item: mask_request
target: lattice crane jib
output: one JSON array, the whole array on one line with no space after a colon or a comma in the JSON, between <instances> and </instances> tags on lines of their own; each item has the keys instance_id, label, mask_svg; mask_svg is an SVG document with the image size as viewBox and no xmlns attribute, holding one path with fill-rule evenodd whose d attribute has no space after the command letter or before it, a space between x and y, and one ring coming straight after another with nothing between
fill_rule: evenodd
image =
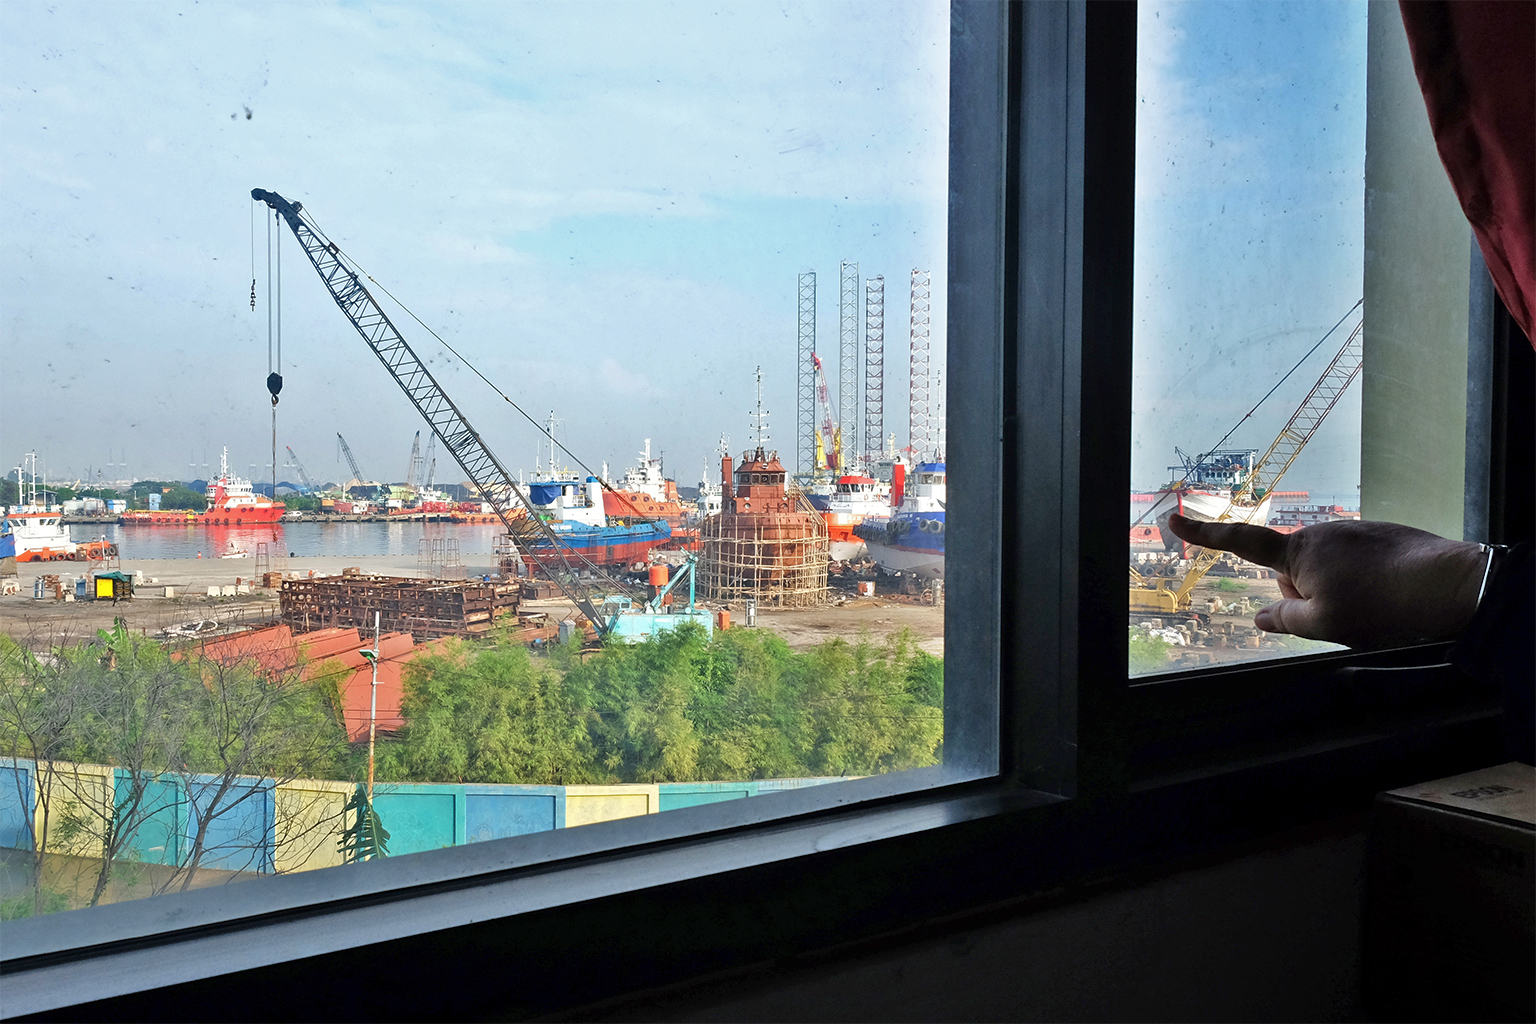
<instances>
[{"instance_id":1,"label":"lattice crane jib","mask_svg":"<svg viewBox=\"0 0 1536 1024\"><path fill-rule=\"evenodd\" d=\"M844 261L840 265L839 308L839 400L837 409L841 440L839 461L845 472L851 469L858 451L860 367L859 263Z\"/></svg>"},{"instance_id":2,"label":"lattice crane jib","mask_svg":"<svg viewBox=\"0 0 1536 1024\"><path fill-rule=\"evenodd\" d=\"M418 430L414 436L408 463L407 473L405 479L405 488L409 490L415 488L421 467L420 440L420 431Z\"/></svg>"},{"instance_id":3,"label":"lattice crane jib","mask_svg":"<svg viewBox=\"0 0 1536 1024\"><path fill-rule=\"evenodd\" d=\"M581 575L584 571L617 593L629 596L628 587L567 546L536 513L525 492L428 370L350 267L345 264L341 252L302 213L302 206L266 190L252 189L251 198L268 205L285 220L336 303L427 422L435 435L497 514L521 557L528 559L541 539L553 557L539 559L539 565L602 634L612 626L599 612Z\"/></svg>"},{"instance_id":4,"label":"lattice crane jib","mask_svg":"<svg viewBox=\"0 0 1536 1024\"><path fill-rule=\"evenodd\" d=\"M909 405L909 443L914 459L920 459L933 448L930 396L931 341L931 273L915 268L911 274L910 308Z\"/></svg>"},{"instance_id":5,"label":"lattice crane jib","mask_svg":"<svg viewBox=\"0 0 1536 1024\"><path fill-rule=\"evenodd\" d=\"M864 446L867 459L871 465L881 457L884 434L883 403L884 364L884 276L877 275L866 280L865 317L865 353Z\"/></svg>"},{"instance_id":6,"label":"lattice crane jib","mask_svg":"<svg viewBox=\"0 0 1536 1024\"><path fill-rule=\"evenodd\" d=\"M364 480L357 462L349 446L342 435L338 432L337 437L340 448L344 456L353 475L353 479L362 484Z\"/></svg>"},{"instance_id":7,"label":"lattice crane jib","mask_svg":"<svg viewBox=\"0 0 1536 1024\"><path fill-rule=\"evenodd\" d=\"M1362 321L1353 330L1247 478L1233 494L1232 499L1215 521L1222 522L1235 517L1239 507L1251 507L1272 492L1361 370L1363 364ZM1175 596L1180 605L1199 580L1220 558L1223 552L1202 548L1192 560Z\"/></svg>"},{"instance_id":8,"label":"lattice crane jib","mask_svg":"<svg viewBox=\"0 0 1536 1024\"><path fill-rule=\"evenodd\" d=\"M318 493L319 489L313 480L307 473L301 462L291 446L285 446L302 481L308 492L312 494Z\"/></svg>"},{"instance_id":9,"label":"lattice crane jib","mask_svg":"<svg viewBox=\"0 0 1536 1024\"><path fill-rule=\"evenodd\" d=\"M816 273L811 271L800 274L798 279L797 378L796 435L797 442L796 463L798 472L803 475L814 473L816 460Z\"/></svg>"}]
</instances>

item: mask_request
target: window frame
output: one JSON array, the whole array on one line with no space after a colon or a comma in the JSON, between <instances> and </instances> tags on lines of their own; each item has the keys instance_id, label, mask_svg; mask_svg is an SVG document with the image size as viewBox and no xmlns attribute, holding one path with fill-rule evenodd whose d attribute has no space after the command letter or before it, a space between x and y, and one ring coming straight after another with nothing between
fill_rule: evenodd
<instances>
[{"instance_id":1,"label":"window frame","mask_svg":"<svg viewBox=\"0 0 1536 1024\"><path fill-rule=\"evenodd\" d=\"M1444 646L1364 654L1342 653L1130 681L1125 645L1090 639L1124 634L1123 502L1130 461L1131 228L1134 218L1135 4L958 2L952 10L948 455L957 515L949 536L948 608L945 646L977 652L945 677L946 764L935 768L283 877L6 924L0 960L8 1016L381 1016L446 1017L543 1015L757 964L792 963L810 950L887 940L1051 887L1156 864L1365 805L1376 790L1469 767L1497 746L1497 710L1486 693L1467 693L1440 667Z\"/></svg>"}]
</instances>

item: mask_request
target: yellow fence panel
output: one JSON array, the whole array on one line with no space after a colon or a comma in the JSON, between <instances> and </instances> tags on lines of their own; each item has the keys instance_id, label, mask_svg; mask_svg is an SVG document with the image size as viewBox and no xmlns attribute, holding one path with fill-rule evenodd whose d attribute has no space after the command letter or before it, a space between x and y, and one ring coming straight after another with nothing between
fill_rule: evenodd
<instances>
[{"instance_id":1,"label":"yellow fence panel","mask_svg":"<svg viewBox=\"0 0 1536 1024\"><path fill-rule=\"evenodd\" d=\"M39 787L47 789L47 816L45 837L44 802L39 798L34 815L36 834L46 840L46 852L98 859L103 855L103 838L115 808L114 770L107 766L54 762L49 770L46 762L39 772Z\"/></svg>"},{"instance_id":2,"label":"yellow fence panel","mask_svg":"<svg viewBox=\"0 0 1536 1024\"><path fill-rule=\"evenodd\" d=\"M345 806L355 789L355 784L315 780L300 780L276 786L275 801L274 870L279 873L319 869L344 863L337 844L345 828Z\"/></svg>"},{"instance_id":3,"label":"yellow fence panel","mask_svg":"<svg viewBox=\"0 0 1536 1024\"><path fill-rule=\"evenodd\" d=\"M565 826L570 827L660 812L659 786L654 784L609 786L565 786Z\"/></svg>"}]
</instances>

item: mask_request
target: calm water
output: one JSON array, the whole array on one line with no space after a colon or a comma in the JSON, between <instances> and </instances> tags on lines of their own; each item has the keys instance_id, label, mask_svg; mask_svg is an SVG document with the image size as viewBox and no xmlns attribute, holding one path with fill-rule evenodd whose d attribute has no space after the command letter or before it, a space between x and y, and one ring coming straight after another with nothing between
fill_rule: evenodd
<instances>
[{"instance_id":1,"label":"calm water","mask_svg":"<svg viewBox=\"0 0 1536 1024\"><path fill-rule=\"evenodd\" d=\"M496 536L503 531L500 526L441 523L318 523L304 522L261 526L169 526L141 527L78 525L69 527L72 541L81 542L104 536L118 544L122 558L167 559L213 557L232 549L243 549L255 555L257 543L271 543L273 551L287 551L298 557L327 555L344 556L417 556L421 538L458 538L461 557L492 555Z\"/></svg>"}]
</instances>

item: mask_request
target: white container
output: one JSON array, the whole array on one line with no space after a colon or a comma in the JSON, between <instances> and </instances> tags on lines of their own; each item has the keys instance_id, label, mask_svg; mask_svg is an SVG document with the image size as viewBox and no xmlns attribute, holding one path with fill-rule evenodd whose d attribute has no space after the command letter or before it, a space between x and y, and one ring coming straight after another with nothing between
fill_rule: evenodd
<instances>
[{"instance_id":1,"label":"white container","mask_svg":"<svg viewBox=\"0 0 1536 1024\"><path fill-rule=\"evenodd\" d=\"M172 586L164 586L164 597L169 598L175 597L175 588Z\"/></svg>"}]
</instances>

